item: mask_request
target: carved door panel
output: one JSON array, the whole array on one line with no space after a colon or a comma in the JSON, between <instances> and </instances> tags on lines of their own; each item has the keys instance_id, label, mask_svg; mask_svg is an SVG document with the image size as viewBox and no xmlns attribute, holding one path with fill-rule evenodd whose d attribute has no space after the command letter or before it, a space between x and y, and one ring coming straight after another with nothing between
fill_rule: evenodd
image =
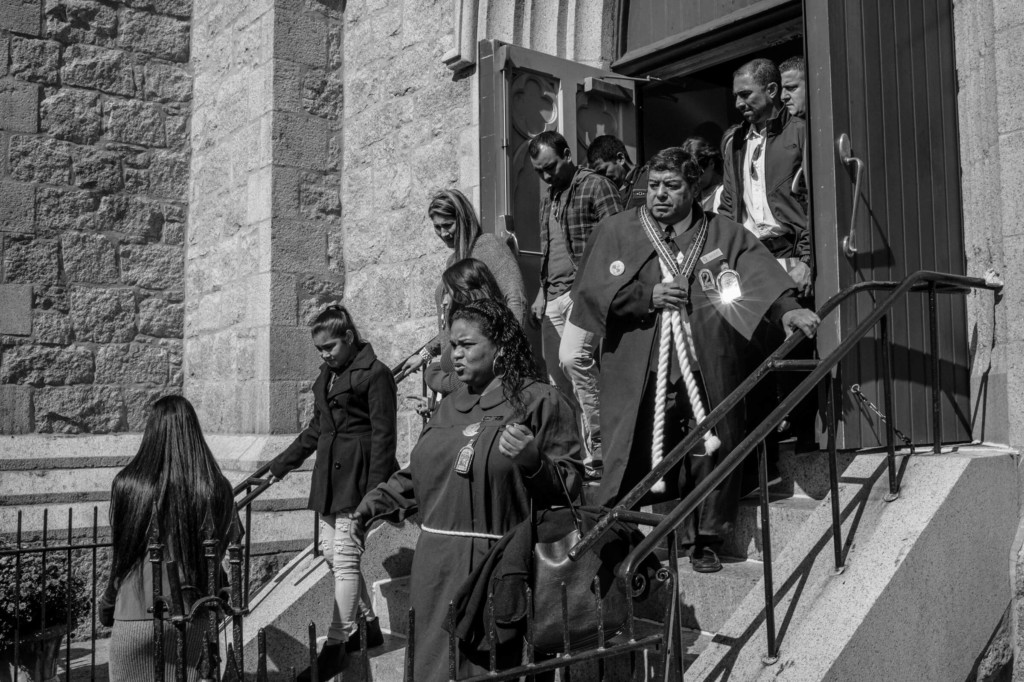
<instances>
[{"instance_id":1,"label":"carved door panel","mask_svg":"<svg viewBox=\"0 0 1024 682\"><path fill-rule=\"evenodd\" d=\"M519 262L527 288L528 301L532 301L538 290L542 251L540 240L539 210L542 194L547 189L532 168L527 150L530 138L546 130L557 130L568 140L578 164L586 164L586 149L596 136L612 134L623 140L631 156L635 161L637 140L634 92L630 80L600 69L492 40L483 40L479 47L480 90L481 216L483 228L506 238L518 248ZM539 334L529 329L537 354L541 356Z\"/></svg>"}]
</instances>

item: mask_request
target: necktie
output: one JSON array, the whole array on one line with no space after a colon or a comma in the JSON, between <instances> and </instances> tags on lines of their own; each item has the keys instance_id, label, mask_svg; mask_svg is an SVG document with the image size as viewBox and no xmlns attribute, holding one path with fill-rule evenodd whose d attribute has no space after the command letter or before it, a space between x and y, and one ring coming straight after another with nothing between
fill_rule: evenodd
<instances>
[{"instance_id":1,"label":"necktie","mask_svg":"<svg viewBox=\"0 0 1024 682\"><path fill-rule=\"evenodd\" d=\"M675 256L679 253L679 249L675 241L676 233L674 225L669 225L664 228L665 241L672 254Z\"/></svg>"}]
</instances>

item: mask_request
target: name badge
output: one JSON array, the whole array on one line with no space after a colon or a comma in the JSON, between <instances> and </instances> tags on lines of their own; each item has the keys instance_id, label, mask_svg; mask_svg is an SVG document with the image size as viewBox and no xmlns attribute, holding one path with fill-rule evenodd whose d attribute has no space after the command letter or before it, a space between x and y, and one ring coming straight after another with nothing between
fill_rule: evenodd
<instances>
[{"instance_id":1,"label":"name badge","mask_svg":"<svg viewBox=\"0 0 1024 682\"><path fill-rule=\"evenodd\" d=\"M713 260L717 258L723 258L724 255L720 248L717 248L705 255L701 256L700 260L702 264L706 264Z\"/></svg>"},{"instance_id":2,"label":"name badge","mask_svg":"<svg viewBox=\"0 0 1024 682\"><path fill-rule=\"evenodd\" d=\"M706 292L716 290L715 278L711 271L705 268L700 270L698 273L698 277L702 290Z\"/></svg>"}]
</instances>

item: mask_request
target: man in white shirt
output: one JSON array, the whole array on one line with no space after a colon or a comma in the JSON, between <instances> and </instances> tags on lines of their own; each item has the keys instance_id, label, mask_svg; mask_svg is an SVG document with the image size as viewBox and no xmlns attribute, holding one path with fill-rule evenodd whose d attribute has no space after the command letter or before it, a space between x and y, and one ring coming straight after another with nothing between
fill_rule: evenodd
<instances>
[{"instance_id":1,"label":"man in white shirt","mask_svg":"<svg viewBox=\"0 0 1024 682\"><path fill-rule=\"evenodd\" d=\"M756 59L740 67L734 74L733 87L736 108L743 116L745 122L727 131L723 144L724 178L720 213L731 218L753 233L789 273L802 296L809 296L812 290L813 272L812 242L807 213L806 177L803 168L806 123L793 115L780 102L780 70L768 59Z\"/></svg>"}]
</instances>

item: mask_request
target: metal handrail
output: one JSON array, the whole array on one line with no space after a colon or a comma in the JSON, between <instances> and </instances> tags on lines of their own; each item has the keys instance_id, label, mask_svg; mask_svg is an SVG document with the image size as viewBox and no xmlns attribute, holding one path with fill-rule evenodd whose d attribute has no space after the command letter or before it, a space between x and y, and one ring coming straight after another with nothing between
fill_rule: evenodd
<instances>
[{"instance_id":1,"label":"metal handrail","mask_svg":"<svg viewBox=\"0 0 1024 682\"><path fill-rule=\"evenodd\" d=\"M695 447L705 434L713 428L735 407L770 373L786 366L776 367L805 337L801 331L795 331L742 382L708 414L707 418L702 422L631 490L570 552L571 557L577 557L591 547L610 527L616 519L613 512L630 509L689 452ZM909 291L929 290L931 281L943 286L937 290L945 294L974 288L999 289L1001 285L990 285L987 280L927 271L918 271L901 282L889 281L872 281L855 284L833 295L818 311L819 317L823 319L832 312L847 298L868 291L893 290L892 294L881 304L826 358L816 362L814 373L818 380L844 357L892 305L896 299ZM767 434L773 427L758 428L715 468L712 474L693 490L680 504L692 512L714 488L719 486L744 457L733 457L738 449L752 440L752 436L762 430ZM778 413L782 418L808 394L817 382L805 380L764 420L769 421ZM695 503L688 504L689 499L700 497ZM748 454L753 444L743 454Z\"/></svg>"},{"instance_id":2,"label":"metal handrail","mask_svg":"<svg viewBox=\"0 0 1024 682\"><path fill-rule=\"evenodd\" d=\"M638 504L642 497L698 444L702 437L746 397L755 386L771 372L796 369L808 370L808 376L756 427L681 501L657 524L620 565L620 576L630 581L640 562L690 515L744 460L795 407L847 356L875 325L881 323L884 348L883 365L887 408L891 414L892 377L889 367L889 342L886 315L898 300L909 292L926 291L930 298L931 342L934 356L937 342L935 295L976 289L999 290L1003 284L994 276L978 278L929 271L919 271L898 282L864 282L853 285L832 296L817 312L823 319L850 297L866 291L891 290L890 294L830 353L813 364L790 365L784 358L805 338L801 331L794 332L733 391L678 445L656 466L570 550L570 557L576 558L593 546L615 521ZM837 571L842 569L835 448L834 396L831 389L828 393L829 425L830 477ZM887 454L891 500L898 496L894 439L889 418L887 429ZM933 383L933 425L936 453L941 443L941 427L936 416L938 385ZM770 557L765 555L766 599L771 612ZM769 623L769 657L775 656L774 631ZM765 476L761 475L762 505L766 504ZM932 370L933 382L938 382L937 370Z\"/></svg>"}]
</instances>

